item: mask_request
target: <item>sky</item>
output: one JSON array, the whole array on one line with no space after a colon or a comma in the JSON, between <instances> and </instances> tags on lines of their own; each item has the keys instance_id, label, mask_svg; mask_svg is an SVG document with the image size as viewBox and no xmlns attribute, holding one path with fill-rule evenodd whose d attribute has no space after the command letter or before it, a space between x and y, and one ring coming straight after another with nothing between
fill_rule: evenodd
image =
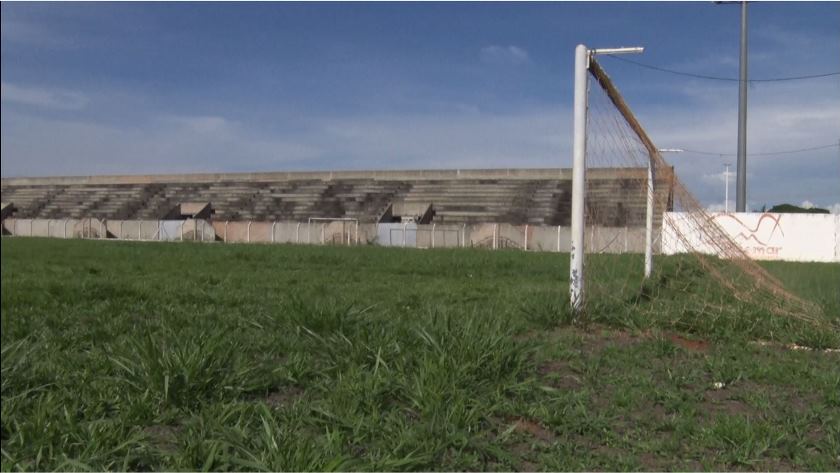
<instances>
[{"instance_id":1,"label":"sky","mask_svg":"<svg viewBox=\"0 0 840 473\"><path fill-rule=\"evenodd\" d=\"M738 74L740 7L709 2L659 3L14 3L0 3L2 31L2 176L369 169L570 167L571 160L574 47L581 42L591 47L645 46L645 52L630 59L678 71L735 78ZM703 80L653 71L607 57L600 60L657 146L730 155L683 153L665 156L691 191L711 209L724 207L724 163L736 164L738 82ZM840 2L754 3L749 4L750 76L755 79L840 72ZM840 77L749 85L748 153L768 153L840 143ZM813 204L840 212L840 147L792 154L748 157L748 205L755 209L784 202Z\"/></svg>"}]
</instances>

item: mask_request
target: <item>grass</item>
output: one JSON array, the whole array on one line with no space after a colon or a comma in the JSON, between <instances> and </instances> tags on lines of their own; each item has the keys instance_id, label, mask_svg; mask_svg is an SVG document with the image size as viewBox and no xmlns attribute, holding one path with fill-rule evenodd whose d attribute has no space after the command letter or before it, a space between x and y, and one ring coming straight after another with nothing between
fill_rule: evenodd
<instances>
[{"instance_id":1,"label":"grass","mask_svg":"<svg viewBox=\"0 0 840 473\"><path fill-rule=\"evenodd\" d=\"M737 307L739 317L703 317L675 285L680 281L708 282L687 259L661 258L651 287L606 281L625 293L590 307L585 320L572 318L565 303L568 255L498 251L182 244L3 238L2 243L2 470L658 470L671 469L836 470L840 462L840 363L838 354L754 344L758 340L839 346L836 330L816 330L750 307ZM840 304L840 265L776 263L767 266L801 295L815 301L836 321ZM641 265L641 258L626 255L603 261L620 280Z\"/></svg>"}]
</instances>

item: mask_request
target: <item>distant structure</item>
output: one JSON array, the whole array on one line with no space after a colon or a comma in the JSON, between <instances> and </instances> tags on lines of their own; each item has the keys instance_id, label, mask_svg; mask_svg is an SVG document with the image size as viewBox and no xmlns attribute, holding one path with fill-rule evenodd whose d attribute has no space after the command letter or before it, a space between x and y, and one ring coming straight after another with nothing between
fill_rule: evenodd
<instances>
[{"instance_id":1,"label":"distant structure","mask_svg":"<svg viewBox=\"0 0 840 473\"><path fill-rule=\"evenodd\" d=\"M568 226L570 218L571 169L536 169L291 172L19 178L2 179L3 217L39 219L92 218L108 220L159 219L199 219L233 221L306 221L313 218L346 218L365 223L403 222L452 224L493 223ZM593 224L612 227L643 226L645 221L645 194L638 183L644 182L647 170L639 168L592 169L587 176L588 213ZM657 191L668 195L659 202L671 202L670 175L657 176ZM656 214L670 209L661 207Z\"/></svg>"}]
</instances>

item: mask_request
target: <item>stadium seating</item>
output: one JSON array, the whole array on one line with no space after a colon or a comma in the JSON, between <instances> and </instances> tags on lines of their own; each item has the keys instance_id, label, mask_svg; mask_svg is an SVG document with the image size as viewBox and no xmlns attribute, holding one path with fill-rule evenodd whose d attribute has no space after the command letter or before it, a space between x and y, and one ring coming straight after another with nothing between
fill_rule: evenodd
<instances>
[{"instance_id":1,"label":"stadium seating","mask_svg":"<svg viewBox=\"0 0 840 473\"><path fill-rule=\"evenodd\" d=\"M394 201L409 204L431 204L434 211L432 222L452 224L492 222L522 225L569 225L571 182L564 170L550 170L525 176L495 177L498 171L492 170L483 175L475 171L475 178L458 173L457 178L412 176L409 172L400 178L379 178L373 171L368 179L358 172L346 177L338 173L304 173L298 178L291 172L277 179L251 174L256 179L198 179L187 174L181 182L176 176L131 183L129 177L118 176L111 183L106 179L73 181L63 178L3 179L2 200L14 207L13 215L20 218L36 218L163 219L186 202L207 202L212 206L214 220L305 221L309 218L355 218L362 222L378 222ZM644 221L645 207L644 193L638 185L644 170L624 170L613 176L606 174L587 182L589 212L600 224L611 226L639 225Z\"/></svg>"}]
</instances>

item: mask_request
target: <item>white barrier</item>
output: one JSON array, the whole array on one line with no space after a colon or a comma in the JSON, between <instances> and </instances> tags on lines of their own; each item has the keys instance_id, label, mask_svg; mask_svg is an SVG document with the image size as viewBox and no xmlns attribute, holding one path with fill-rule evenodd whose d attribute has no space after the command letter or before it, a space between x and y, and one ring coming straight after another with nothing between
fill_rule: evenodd
<instances>
[{"instance_id":1,"label":"white barrier","mask_svg":"<svg viewBox=\"0 0 840 473\"><path fill-rule=\"evenodd\" d=\"M516 249L532 251L569 252L569 226L516 225L492 223L465 224L365 223L331 220L306 223L287 221L217 221L209 222L202 220L115 220L67 219L61 220L8 218L2 221L5 232L15 236L41 236L67 238L104 238L139 241L215 241L245 243L278 243L359 245L364 244L418 248L481 247L491 249ZM643 250L644 227L589 227L586 233L587 240L595 253L637 253Z\"/></svg>"},{"instance_id":2,"label":"white barrier","mask_svg":"<svg viewBox=\"0 0 840 473\"><path fill-rule=\"evenodd\" d=\"M111 238L127 240L212 241L263 243L367 244L426 248L481 247L496 249L513 248L530 251L569 252L569 226L512 225L491 223L464 225L431 224L427 225L397 223L348 225L344 222L322 222L310 224L286 221L248 221L230 222L134 220L58 219L22 219L8 218L3 220L4 233L16 236L38 236L64 238ZM711 213L711 217L755 259L796 261L840 262L840 215L811 214ZM697 230L697 222L678 212L668 212L664 215L660 250L664 254L684 253L691 249L711 254L715 253L714 246L702 240L704 233ZM644 227L589 227L585 237L593 253L637 253L643 250Z\"/></svg>"},{"instance_id":3,"label":"white barrier","mask_svg":"<svg viewBox=\"0 0 840 473\"><path fill-rule=\"evenodd\" d=\"M812 262L840 262L840 215L822 214L737 213L709 213L710 216L752 259ZM662 251L665 255L688 252L690 247L707 254L715 254L715 250L711 242L703 241L703 234L685 214L677 212L667 212L663 220Z\"/></svg>"}]
</instances>

